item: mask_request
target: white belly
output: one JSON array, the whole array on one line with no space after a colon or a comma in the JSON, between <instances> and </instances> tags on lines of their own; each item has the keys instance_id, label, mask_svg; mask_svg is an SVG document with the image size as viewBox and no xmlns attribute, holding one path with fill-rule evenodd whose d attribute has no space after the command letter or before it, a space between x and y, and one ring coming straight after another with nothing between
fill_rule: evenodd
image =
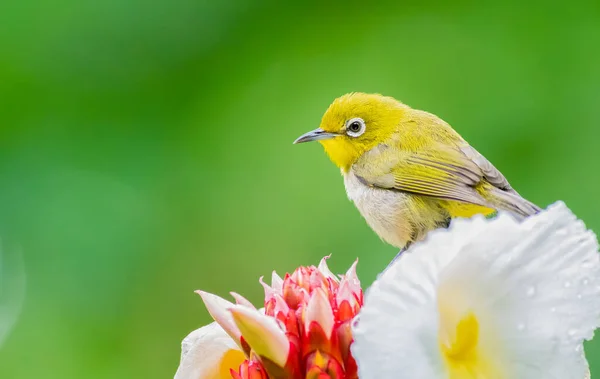
<instances>
[{"instance_id":1,"label":"white belly","mask_svg":"<svg viewBox=\"0 0 600 379\"><path fill-rule=\"evenodd\" d=\"M399 248L403 248L412 239L413 227L408 221L415 218L407 217L412 210L406 206L411 195L396 191L382 189L370 187L362 183L351 171L344 175L344 182L347 194L349 198L356 206L371 228L385 241L390 244Z\"/></svg>"}]
</instances>

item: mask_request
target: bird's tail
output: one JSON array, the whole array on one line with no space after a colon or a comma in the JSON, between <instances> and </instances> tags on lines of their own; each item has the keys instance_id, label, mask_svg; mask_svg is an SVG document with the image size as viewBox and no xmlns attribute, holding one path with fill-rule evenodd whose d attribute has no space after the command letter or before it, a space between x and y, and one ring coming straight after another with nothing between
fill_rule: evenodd
<instances>
[{"instance_id":1,"label":"bird's tail","mask_svg":"<svg viewBox=\"0 0 600 379\"><path fill-rule=\"evenodd\" d=\"M487 193L486 200L498 210L505 210L520 216L525 217L533 215L541 211L541 208L517 194L516 192L512 193L497 188L493 188Z\"/></svg>"}]
</instances>

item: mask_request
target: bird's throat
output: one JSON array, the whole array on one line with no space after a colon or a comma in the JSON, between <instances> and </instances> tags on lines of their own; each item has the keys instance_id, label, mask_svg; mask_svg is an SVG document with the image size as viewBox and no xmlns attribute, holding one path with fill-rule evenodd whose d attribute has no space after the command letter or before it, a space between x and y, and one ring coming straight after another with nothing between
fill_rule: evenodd
<instances>
[{"instance_id":1,"label":"bird's throat","mask_svg":"<svg viewBox=\"0 0 600 379\"><path fill-rule=\"evenodd\" d=\"M353 164L357 161L360 156L360 153L357 148L343 139L343 137L339 137L333 139L320 141L332 162L341 169L344 173L348 172Z\"/></svg>"}]
</instances>

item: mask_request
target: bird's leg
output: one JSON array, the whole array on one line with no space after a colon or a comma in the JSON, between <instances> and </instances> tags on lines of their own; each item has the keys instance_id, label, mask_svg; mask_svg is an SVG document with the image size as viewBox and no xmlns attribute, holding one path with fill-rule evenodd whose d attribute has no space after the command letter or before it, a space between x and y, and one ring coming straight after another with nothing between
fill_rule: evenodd
<instances>
[{"instance_id":1,"label":"bird's leg","mask_svg":"<svg viewBox=\"0 0 600 379\"><path fill-rule=\"evenodd\" d=\"M407 251L414 241L420 240L420 236L423 235L426 231L421 228L419 228L414 224L411 223L412 229L411 233L410 238L407 242L400 250L398 253L392 260L388 265L384 271L385 271L394 263L398 260L405 251Z\"/></svg>"},{"instance_id":2,"label":"bird's leg","mask_svg":"<svg viewBox=\"0 0 600 379\"><path fill-rule=\"evenodd\" d=\"M400 250L397 254L388 265L384 271L385 271L394 263L399 259L404 252L408 250L412 243L412 241L410 241L402 248Z\"/></svg>"},{"instance_id":3,"label":"bird's leg","mask_svg":"<svg viewBox=\"0 0 600 379\"><path fill-rule=\"evenodd\" d=\"M388 265L384 271L385 271L394 263L400 258L402 254L408 250L414 241L416 241L420 239L417 230L413 230L413 234L411 240L407 242L405 246L401 248L397 255L396 255ZM439 228L448 228L451 222L451 218L449 217L437 224L438 229Z\"/></svg>"}]
</instances>

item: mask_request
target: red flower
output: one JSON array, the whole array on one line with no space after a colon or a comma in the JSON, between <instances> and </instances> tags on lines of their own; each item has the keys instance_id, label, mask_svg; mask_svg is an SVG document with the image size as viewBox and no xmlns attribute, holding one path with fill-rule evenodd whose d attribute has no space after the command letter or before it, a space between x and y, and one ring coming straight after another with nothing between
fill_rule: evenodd
<instances>
[{"instance_id":1,"label":"red flower","mask_svg":"<svg viewBox=\"0 0 600 379\"><path fill-rule=\"evenodd\" d=\"M251 303L240 295L233 293L237 306L217 296L199 291L210 313L218 324L236 341L248 358L237 371L231 370L231 378L240 379L284 378L295 379L307 378L322 379L357 379L357 367L349 349L353 339L351 333L351 323L363 304L363 294L356 272L356 261L346 273L339 278L332 274L324 257L318 267L300 267L283 279L273 272L271 286L260 280L265 290L264 313L253 307Z\"/></svg>"}]
</instances>

